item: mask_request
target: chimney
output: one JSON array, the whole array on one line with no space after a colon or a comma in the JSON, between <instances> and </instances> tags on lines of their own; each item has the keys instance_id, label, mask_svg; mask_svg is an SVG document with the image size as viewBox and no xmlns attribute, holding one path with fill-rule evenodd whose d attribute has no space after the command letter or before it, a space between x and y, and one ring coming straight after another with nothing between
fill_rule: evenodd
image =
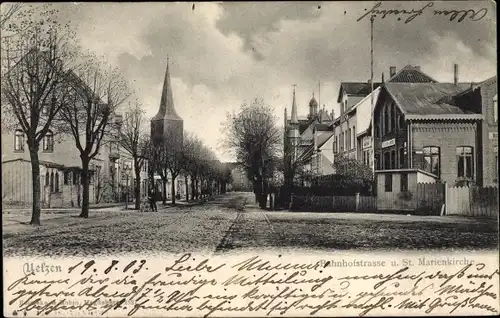
<instances>
[{"instance_id":1,"label":"chimney","mask_svg":"<svg viewBox=\"0 0 500 318\"><path fill-rule=\"evenodd\" d=\"M419 71L421 70L421 67L419 66L414 66L415 69Z\"/></svg>"},{"instance_id":2,"label":"chimney","mask_svg":"<svg viewBox=\"0 0 500 318\"><path fill-rule=\"evenodd\" d=\"M381 80L382 84L383 83L385 82L384 77L384 73L382 73Z\"/></svg>"},{"instance_id":3,"label":"chimney","mask_svg":"<svg viewBox=\"0 0 500 318\"><path fill-rule=\"evenodd\" d=\"M367 83L371 83L371 79L369 79L368 78Z\"/></svg>"},{"instance_id":4,"label":"chimney","mask_svg":"<svg viewBox=\"0 0 500 318\"><path fill-rule=\"evenodd\" d=\"M394 66L390 66L390 75L389 75L391 79L396 73L396 67Z\"/></svg>"},{"instance_id":5,"label":"chimney","mask_svg":"<svg viewBox=\"0 0 500 318\"><path fill-rule=\"evenodd\" d=\"M454 64L454 85L457 85L458 83L458 64Z\"/></svg>"}]
</instances>

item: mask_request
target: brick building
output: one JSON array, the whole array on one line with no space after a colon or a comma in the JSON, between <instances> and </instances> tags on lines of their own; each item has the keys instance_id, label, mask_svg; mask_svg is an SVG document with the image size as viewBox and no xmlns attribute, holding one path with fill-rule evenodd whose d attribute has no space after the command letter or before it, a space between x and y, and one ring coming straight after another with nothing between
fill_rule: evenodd
<instances>
[{"instance_id":1,"label":"brick building","mask_svg":"<svg viewBox=\"0 0 500 318\"><path fill-rule=\"evenodd\" d=\"M452 183L473 181L481 185L494 183L493 177L486 176L496 169L496 152L492 152L494 139L487 138L496 126L494 115L496 95L496 77L477 85L458 83L384 83L374 108L374 129L375 169L387 172L391 170L398 174L397 169L414 169L432 177L436 181ZM392 183L392 174L384 173L388 184ZM409 186L400 183L401 191ZM408 179L403 177L406 184Z\"/></svg>"}]
</instances>

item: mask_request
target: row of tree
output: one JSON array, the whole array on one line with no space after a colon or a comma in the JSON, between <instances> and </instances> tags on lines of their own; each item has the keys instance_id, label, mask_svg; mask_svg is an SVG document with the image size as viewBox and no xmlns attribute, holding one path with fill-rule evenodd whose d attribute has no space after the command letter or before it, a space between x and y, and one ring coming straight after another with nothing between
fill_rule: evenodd
<instances>
[{"instance_id":1,"label":"row of tree","mask_svg":"<svg viewBox=\"0 0 500 318\"><path fill-rule=\"evenodd\" d=\"M214 183L221 185L230 177L215 159L214 154L195 137L188 133L181 147L172 147L167 139L162 145L151 147L149 134L145 133L146 122L144 111L139 103L127 102L133 94L119 70L108 65L105 58L81 49L76 38L73 26L69 23L62 23L58 11L50 4L2 5L1 26L2 35L1 42L1 82L2 129L10 130L21 129L24 134L30 157L32 172L32 216L30 224L39 225L41 212L40 197L41 192L39 151L41 143L48 134L69 136L73 138L81 159L83 188L81 217L87 218L89 214L90 163L99 153L105 143L116 142L133 157L136 175L135 192L136 208L140 208L140 172L145 162L149 160L150 174L159 173L166 184L167 174L162 172L170 171L172 185L181 172L205 190ZM126 108L124 120L117 120L117 110ZM192 190L192 196L198 195Z\"/></svg>"},{"instance_id":2,"label":"row of tree","mask_svg":"<svg viewBox=\"0 0 500 318\"><path fill-rule=\"evenodd\" d=\"M209 148L195 135L187 132L182 136L174 134L168 134L157 143L152 142L148 129L149 120L145 117L145 111L138 102L127 108L120 130L120 146L132 157L135 174L134 192L136 209L140 209L141 189L141 175L144 165L148 162L149 187L155 190L154 177L155 173L160 177L162 186L162 202L166 204L167 182L171 182L172 204L176 204L175 185L179 176L184 178L186 201L195 200L215 192L220 193L226 192L226 184L231 181L231 173L227 166L219 161L213 151Z\"/></svg>"}]
</instances>

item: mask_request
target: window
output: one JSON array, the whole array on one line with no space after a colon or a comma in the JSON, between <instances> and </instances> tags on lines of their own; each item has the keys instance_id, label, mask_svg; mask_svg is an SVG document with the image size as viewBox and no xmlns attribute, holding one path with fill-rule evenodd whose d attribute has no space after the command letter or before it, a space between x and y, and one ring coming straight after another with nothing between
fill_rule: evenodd
<instances>
[{"instance_id":1,"label":"window","mask_svg":"<svg viewBox=\"0 0 500 318\"><path fill-rule=\"evenodd\" d=\"M54 192L54 172L51 172L50 177L50 192Z\"/></svg>"},{"instance_id":2,"label":"window","mask_svg":"<svg viewBox=\"0 0 500 318\"><path fill-rule=\"evenodd\" d=\"M391 153L391 169L395 169L396 167L396 150L392 150Z\"/></svg>"},{"instance_id":3,"label":"window","mask_svg":"<svg viewBox=\"0 0 500 318\"><path fill-rule=\"evenodd\" d=\"M57 171L55 174L55 192L59 192L59 175Z\"/></svg>"},{"instance_id":4,"label":"window","mask_svg":"<svg viewBox=\"0 0 500 318\"><path fill-rule=\"evenodd\" d=\"M380 170L381 168L380 157L380 153L379 155L378 153L374 155L375 165L376 170Z\"/></svg>"},{"instance_id":5,"label":"window","mask_svg":"<svg viewBox=\"0 0 500 318\"><path fill-rule=\"evenodd\" d=\"M404 128L405 124L405 120L403 115L401 114L399 114L399 128L402 129Z\"/></svg>"},{"instance_id":6,"label":"window","mask_svg":"<svg viewBox=\"0 0 500 318\"><path fill-rule=\"evenodd\" d=\"M408 191L408 174L406 173L402 173L401 176L400 188L400 192L404 192Z\"/></svg>"},{"instance_id":7,"label":"window","mask_svg":"<svg viewBox=\"0 0 500 318\"><path fill-rule=\"evenodd\" d=\"M494 122L497 122L498 118L498 114L497 101L497 94L496 94L493 99L493 110L494 118Z\"/></svg>"},{"instance_id":8,"label":"window","mask_svg":"<svg viewBox=\"0 0 500 318\"><path fill-rule=\"evenodd\" d=\"M374 134L375 136L373 137L379 137L380 135L380 124L377 120L377 122L375 122L375 128L374 126L375 130Z\"/></svg>"},{"instance_id":9,"label":"window","mask_svg":"<svg viewBox=\"0 0 500 318\"><path fill-rule=\"evenodd\" d=\"M493 180L494 183L497 183L498 181L498 156L495 156L495 161L494 174L495 178Z\"/></svg>"},{"instance_id":10,"label":"window","mask_svg":"<svg viewBox=\"0 0 500 318\"><path fill-rule=\"evenodd\" d=\"M68 185L69 183L70 173L67 171L65 171L63 176L64 184L64 185Z\"/></svg>"},{"instance_id":11,"label":"window","mask_svg":"<svg viewBox=\"0 0 500 318\"><path fill-rule=\"evenodd\" d=\"M456 151L457 153L458 175L459 178L465 178L472 179L473 177L473 147L463 146L461 147L457 147Z\"/></svg>"},{"instance_id":12,"label":"window","mask_svg":"<svg viewBox=\"0 0 500 318\"><path fill-rule=\"evenodd\" d=\"M429 146L423 148L423 162L422 166L423 170L431 173L434 174L439 177L440 175L440 147Z\"/></svg>"},{"instance_id":13,"label":"window","mask_svg":"<svg viewBox=\"0 0 500 318\"><path fill-rule=\"evenodd\" d=\"M391 153L389 152L384 152L384 156L383 161L384 169L391 169L390 164L391 160L390 155L391 157Z\"/></svg>"},{"instance_id":14,"label":"window","mask_svg":"<svg viewBox=\"0 0 500 318\"><path fill-rule=\"evenodd\" d=\"M54 147L54 142L53 135L52 131L49 130L43 139L43 151L50 152L52 152Z\"/></svg>"},{"instance_id":15,"label":"window","mask_svg":"<svg viewBox=\"0 0 500 318\"><path fill-rule=\"evenodd\" d=\"M22 130L19 129L15 131L14 142L14 150L17 151L24 151L24 134Z\"/></svg>"},{"instance_id":16,"label":"window","mask_svg":"<svg viewBox=\"0 0 500 318\"><path fill-rule=\"evenodd\" d=\"M391 106L387 105L386 106L384 109L384 134L386 134L390 132L390 107Z\"/></svg>"},{"instance_id":17,"label":"window","mask_svg":"<svg viewBox=\"0 0 500 318\"><path fill-rule=\"evenodd\" d=\"M356 131L355 126L353 126L352 131L352 144L351 148L355 149L356 147Z\"/></svg>"},{"instance_id":18,"label":"window","mask_svg":"<svg viewBox=\"0 0 500 318\"><path fill-rule=\"evenodd\" d=\"M352 149L351 148L351 130L350 127L347 131L346 146L346 150Z\"/></svg>"},{"instance_id":19,"label":"window","mask_svg":"<svg viewBox=\"0 0 500 318\"><path fill-rule=\"evenodd\" d=\"M386 175L385 173L385 184L384 189L385 187L385 192L392 192L392 175L391 173L387 173Z\"/></svg>"},{"instance_id":20,"label":"window","mask_svg":"<svg viewBox=\"0 0 500 318\"><path fill-rule=\"evenodd\" d=\"M405 148L400 148L399 153L399 167L401 168L405 168Z\"/></svg>"},{"instance_id":21,"label":"window","mask_svg":"<svg viewBox=\"0 0 500 318\"><path fill-rule=\"evenodd\" d=\"M73 184L76 185L78 184L78 175L77 171L73 171Z\"/></svg>"},{"instance_id":22,"label":"window","mask_svg":"<svg viewBox=\"0 0 500 318\"><path fill-rule=\"evenodd\" d=\"M391 106L391 111L390 115L391 121L391 131L396 129L396 117L397 111L396 107L394 103L392 103Z\"/></svg>"},{"instance_id":23,"label":"window","mask_svg":"<svg viewBox=\"0 0 500 318\"><path fill-rule=\"evenodd\" d=\"M49 186L50 184L50 174L47 172L45 176L45 186Z\"/></svg>"}]
</instances>

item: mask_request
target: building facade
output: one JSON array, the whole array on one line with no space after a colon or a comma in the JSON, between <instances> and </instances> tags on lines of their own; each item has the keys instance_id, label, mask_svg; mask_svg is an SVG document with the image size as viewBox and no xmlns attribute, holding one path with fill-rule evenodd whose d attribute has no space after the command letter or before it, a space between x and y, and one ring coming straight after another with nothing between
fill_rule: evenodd
<instances>
[{"instance_id":1,"label":"building facade","mask_svg":"<svg viewBox=\"0 0 500 318\"><path fill-rule=\"evenodd\" d=\"M376 170L414 169L432 176L436 182L445 182L452 185L474 182L480 185L495 184L493 172L489 178L490 171L495 171L497 166L494 149L494 139L487 138L495 125L494 118L484 112L494 113L494 103L496 91L496 78L477 85L458 83L421 83L417 84L395 83L387 83L382 87L374 112L375 134L374 142Z\"/></svg>"},{"instance_id":2,"label":"building facade","mask_svg":"<svg viewBox=\"0 0 500 318\"><path fill-rule=\"evenodd\" d=\"M335 141L334 142L333 152L338 156L342 155L352 159L356 159L374 170L373 137L372 139L371 124L373 107L371 102L377 100L380 89L380 85L385 82L383 73L382 76L382 82L376 82L372 85L370 81L364 82L342 82L340 86L337 102L340 107L340 115L332 123ZM386 83L437 83L437 81L421 71L419 66L407 65L397 72L395 66L391 66L389 70L389 78Z\"/></svg>"},{"instance_id":3,"label":"building facade","mask_svg":"<svg viewBox=\"0 0 500 318\"><path fill-rule=\"evenodd\" d=\"M291 117L289 119L285 108L284 137L285 171L290 171L292 168L295 172L294 179L285 181L290 182L305 184L309 183L311 178L317 175L328 174L332 168L329 162L333 162L333 134L329 125L332 121L335 112L328 113L324 108L320 109L318 103L313 95L308 105L308 115L299 118L294 89L293 93ZM331 153L326 154L327 150Z\"/></svg>"}]
</instances>

